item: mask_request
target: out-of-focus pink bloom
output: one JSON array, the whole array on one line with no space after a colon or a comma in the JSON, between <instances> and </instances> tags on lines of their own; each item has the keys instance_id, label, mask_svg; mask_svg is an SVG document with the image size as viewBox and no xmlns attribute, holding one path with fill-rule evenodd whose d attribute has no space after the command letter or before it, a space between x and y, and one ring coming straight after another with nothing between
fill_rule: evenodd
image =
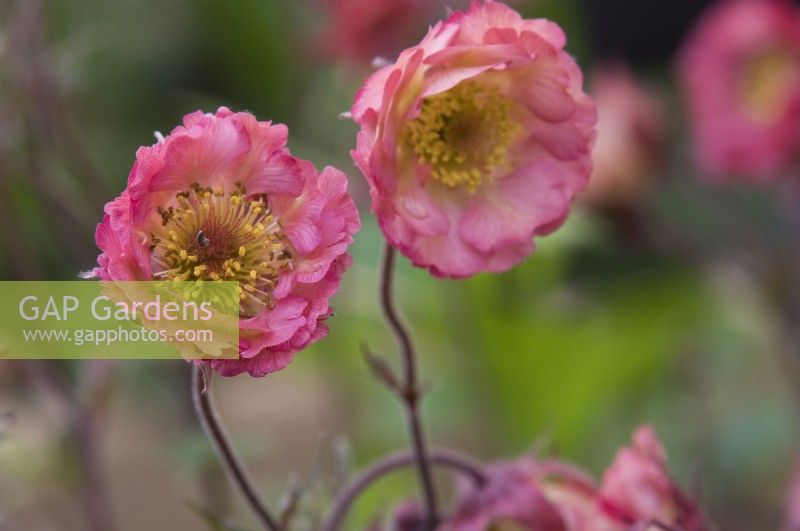
<instances>
[{"instance_id":1,"label":"out-of-focus pink bloom","mask_svg":"<svg viewBox=\"0 0 800 531\"><path fill-rule=\"evenodd\" d=\"M551 461L538 462L527 457L516 461L487 466L488 483L480 488L470 484L463 486L457 498L455 512L440 526L439 531L484 531L488 530L509 531L573 531L589 529L595 510L595 487L591 479L582 472L563 463Z\"/></svg>"},{"instance_id":2,"label":"out-of-focus pink bloom","mask_svg":"<svg viewBox=\"0 0 800 531\"><path fill-rule=\"evenodd\" d=\"M388 518L383 522L377 522L371 527L376 531L419 531L424 528L426 521L426 516L424 511L417 500L405 500L396 506L392 511Z\"/></svg>"},{"instance_id":3,"label":"out-of-focus pink bloom","mask_svg":"<svg viewBox=\"0 0 800 531\"><path fill-rule=\"evenodd\" d=\"M760 1L719 1L701 20L687 41L680 55L679 69L693 134L693 146L699 166L717 178L732 175L754 180L766 180L774 177L796 158L800 140L800 13L791 2L764 0Z\"/></svg>"},{"instance_id":4,"label":"out-of-focus pink bloom","mask_svg":"<svg viewBox=\"0 0 800 531\"><path fill-rule=\"evenodd\" d=\"M666 468L666 460L665 451L651 426L643 426L636 430L633 437L633 446L621 449L613 463L605 472L599 495L599 501L602 513L610 520L619 524L623 530L630 526L639 525L635 529L647 529L648 524L657 522L670 528L685 531L702 531L710 528L697 504L682 492L670 476Z\"/></svg>"},{"instance_id":5,"label":"out-of-focus pink bloom","mask_svg":"<svg viewBox=\"0 0 800 531\"><path fill-rule=\"evenodd\" d=\"M326 29L316 43L322 54L356 62L369 64L375 57L394 58L404 48L409 40L418 38L437 9L445 5L439 0L318 0L327 9L329 16Z\"/></svg>"},{"instance_id":6,"label":"out-of-focus pink bloom","mask_svg":"<svg viewBox=\"0 0 800 531\"><path fill-rule=\"evenodd\" d=\"M660 162L664 138L664 113L660 100L649 93L637 83L630 71L621 64L608 64L596 69L591 76L591 93L597 106L598 118L598 136L592 152L594 165L588 188L580 197L582 201L600 207L613 207L631 205L641 198L647 191Z\"/></svg>"},{"instance_id":7,"label":"out-of-focus pink bloom","mask_svg":"<svg viewBox=\"0 0 800 531\"><path fill-rule=\"evenodd\" d=\"M234 113L223 107L214 114L193 113L185 117L182 124L153 146L139 148L125 191L105 206L105 216L96 231L96 241L102 252L92 275L106 280L235 280L241 284L239 359L209 361L219 373L228 376L246 372L258 377L285 367L299 350L328 334L324 320L331 314L329 300L337 290L341 277L351 260L346 251L360 225L357 210L347 193L345 175L330 166L318 174L312 163L292 157L286 146L288 132L286 126L257 121L250 113Z\"/></svg>"},{"instance_id":8,"label":"out-of-focus pink bloom","mask_svg":"<svg viewBox=\"0 0 800 531\"><path fill-rule=\"evenodd\" d=\"M464 482L457 493L454 510L440 527L439 531L651 531L663 529L678 531L707 531L710 527L695 503L683 494L666 472L664 451L651 427L644 426L635 431L633 447L620 450L613 464L606 472L600 489L583 471L561 461L539 461L529 458L491 465L486 468L488 482L482 486Z\"/></svg>"},{"instance_id":9,"label":"out-of-focus pink bloom","mask_svg":"<svg viewBox=\"0 0 800 531\"><path fill-rule=\"evenodd\" d=\"M402 52L395 63L370 75L357 95L350 114L361 127L352 156L370 184L373 210L387 239L418 266L429 268L436 276L460 278L484 271L505 271L533 252L533 236L548 234L564 223L574 196L585 188L591 168L591 152L596 114L593 102L582 90L582 74L572 58L563 49L566 39L558 25L543 19L527 20L505 5L486 0L435 25L421 43Z\"/></svg>"},{"instance_id":10,"label":"out-of-focus pink bloom","mask_svg":"<svg viewBox=\"0 0 800 531\"><path fill-rule=\"evenodd\" d=\"M784 531L797 531L800 527L800 462L795 465L794 473L787 493L787 510L786 519L784 527Z\"/></svg>"}]
</instances>

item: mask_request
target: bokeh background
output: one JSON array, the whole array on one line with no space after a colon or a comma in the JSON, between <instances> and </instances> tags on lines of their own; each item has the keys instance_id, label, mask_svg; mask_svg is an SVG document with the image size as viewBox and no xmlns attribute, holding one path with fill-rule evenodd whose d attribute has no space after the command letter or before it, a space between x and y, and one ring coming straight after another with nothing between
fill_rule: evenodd
<instances>
[{"instance_id":1,"label":"bokeh background","mask_svg":"<svg viewBox=\"0 0 800 531\"><path fill-rule=\"evenodd\" d=\"M511 3L527 16L552 18L568 31L568 49L587 72L609 59L626 63L639 81L652 89L667 112L661 164L642 171L652 190L624 206L580 203L564 228L541 240L534 256L508 273L454 281L439 281L401 261L397 292L417 340L427 391L423 414L434 446L453 446L488 461L531 451L568 458L599 474L638 424L653 423L668 449L671 467L686 489L700 496L721 529L735 531L779 529L785 509L785 494L799 445L797 297L797 224L782 186L712 185L700 178L688 153L686 127L674 73L675 53L706 1L518 0ZM359 353L362 342L391 357L395 346L380 321L376 287L382 237L368 208L366 188L348 156L357 128L338 114L347 110L375 52L390 55L420 39L429 23L445 15L443 4L419 5L379 20L363 9L337 20L335 3L268 0L0 0L0 279L70 279L93 265L97 252L92 236L104 204L123 189L137 146L154 143L153 131L169 132L186 113L226 106L289 125L291 149L296 155L345 170L362 211L363 227L351 249L355 260L336 299L330 337L301 354L288 369L260 380L246 376L216 381L216 396L233 438L273 508L295 484L306 494L298 510L297 529L312 527L330 495L351 471L406 442L399 404L370 375ZM0 528L6 530L87 530L87 518L110 518L119 530L254 529L256 525L228 485L194 419L189 402L188 366L181 362L4 362L0 364ZM361 529L377 514L414 492L410 472L380 483L358 505L347 529Z\"/></svg>"}]
</instances>

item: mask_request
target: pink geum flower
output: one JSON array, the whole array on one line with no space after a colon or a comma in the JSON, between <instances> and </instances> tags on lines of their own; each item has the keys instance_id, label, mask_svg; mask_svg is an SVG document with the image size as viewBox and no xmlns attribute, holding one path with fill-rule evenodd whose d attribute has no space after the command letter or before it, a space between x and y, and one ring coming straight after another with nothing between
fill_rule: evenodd
<instances>
[{"instance_id":1,"label":"pink geum flower","mask_svg":"<svg viewBox=\"0 0 800 531\"><path fill-rule=\"evenodd\" d=\"M318 174L312 163L292 157L287 147L287 126L258 121L249 113L234 113L223 107L214 114L193 113L185 117L182 124L152 146L139 148L123 194L106 205L103 221L97 226L96 241L102 252L92 276L112 280L238 280L241 289L239 359L208 361L220 374L230 376L245 372L257 377L284 368L296 352L327 335L325 319L331 315L329 299L336 293L342 274L352 261L346 251L360 225L357 210L346 189L346 176L330 166Z\"/></svg>"},{"instance_id":2,"label":"pink geum flower","mask_svg":"<svg viewBox=\"0 0 800 531\"><path fill-rule=\"evenodd\" d=\"M640 85L626 66L617 63L603 65L593 70L591 77L591 94L597 106L598 118L598 136L592 152L594 165L588 188L580 197L581 201L603 209L633 205L645 195L651 187L662 157L665 136L664 111L661 101Z\"/></svg>"},{"instance_id":3,"label":"pink geum flower","mask_svg":"<svg viewBox=\"0 0 800 531\"><path fill-rule=\"evenodd\" d=\"M637 429L633 436L633 446L621 449L612 464L605 472L599 494L600 509L605 518L617 525L607 528L622 531L629 529L649 529L653 526L681 531L704 531L710 528L701 510L695 502L680 490L667 471L665 452L652 427L644 426Z\"/></svg>"},{"instance_id":4,"label":"pink geum flower","mask_svg":"<svg viewBox=\"0 0 800 531\"><path fill-rule=\"evenodd\" d=\"M613 464L605 473L602 485L598 488L587 474L567 463L555 460L539 460L527 457L513 461L488 465L485 469L487 480L482 486L464 482L457 491L454 509L436 531L651 531L668 529L672 531L707 531L711 528L698 506L679 489L666 470L664 450L651 427L645 426L635 431L633 447L620 450Z\"/></svg>"},{"instance_id":5,"label":"pink geum flower","mask_svg":"<svg viewBox=\"0 0 800 531\"><path fill-rule=\"evenodd\" d=\"M394 58L411 38L416 40L424 31L428 22L438 8L444 10L444 3L439 0L318 0L328 13L328 19L321 37L316 40L316 46L322 54L358 64L369 64L376 58Z\"/></svg>"},{"instance_id":6,"label":"pink geum flower","mask_svg":"<svg viewBox=\"0 0 800 531\"><path fill-rule=\"evenodd\" d=\"M684 46L679 59L679 71L693 136L693 147L698 165L716 179L732 176L757 181L765 181L777 176L796 160L800 139L800 13L791 2L764 0L760 1L720 1L703 16Z\"/></svg>"},{"instance_id":7,"label":"pink geum flower","mask_svg":"<svg viewBox=\"0 0 800 531\"><path fill-rule=\"evenodd\" d=\"M486 469L488 480L485 485L464 484L458 492L453 513L439 526L438 531L587 531L595 520L596 501L596 488L591 479L581 471L561 462L547 461L540 462L530 458L523 458L515 461L489 465Z\"/></svg>"},{"instance_id":8,"label":"pink geum flower","mask_svg":"<svg viewBox=\"0 0 800 531\"><path fill-rule=\"evenodd\" d=\"M361 127L352 156L369 183L373 210L389 243L409 257L415 265L427 268L436 276L460 278L484 271L495 272L507 270L533 252L533 236L548 234L560 226L567 217L573 198L585 188L591 168L590 154L596 118L594 104L582 90L582 73L572 58L564 51L565 35L557 25L544 19L527 20L505 5L489 0L475 3L465 12L458 12L432 27L421 43L402 52L396 62L372 74L357 94L350 115Z\"/></svg>"}]
</instances>

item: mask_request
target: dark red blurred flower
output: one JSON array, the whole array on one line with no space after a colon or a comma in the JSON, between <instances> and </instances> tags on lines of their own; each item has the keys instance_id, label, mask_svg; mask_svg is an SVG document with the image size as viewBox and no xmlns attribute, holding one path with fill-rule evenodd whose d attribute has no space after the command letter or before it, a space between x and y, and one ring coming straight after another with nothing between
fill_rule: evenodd
<instances>
[{"instance_id":1,"label":"dark red blurred flower","mask_svg":"<svg viewBox=\"0 0 800 531\"><path fill-rule=\"evenodd\" d=\"M329 13L329 19L327 28L317 43L324 55L359 63L368 63L378 56L393 60L400 51L416 41L423 34L426 27L438 10L443 10L443 3L439 0L320 0Z\"/></svg>"}]
</instances>

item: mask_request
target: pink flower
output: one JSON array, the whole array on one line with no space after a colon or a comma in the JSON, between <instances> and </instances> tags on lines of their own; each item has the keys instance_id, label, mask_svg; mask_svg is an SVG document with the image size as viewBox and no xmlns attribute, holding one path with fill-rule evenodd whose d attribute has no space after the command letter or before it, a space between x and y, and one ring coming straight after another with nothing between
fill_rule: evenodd
<instances>
[{"instance_id":1,"label":"pink flower","mask_svg":"<svg viewBox=\"0 0 800 531\"><path fill-rule=\"evenodd\" d=\"M427 19L438 8L443 8L442 1L436 0L321 0L329 13L327 27L317 44L322 53L355 62L368 64L377 57L394 58L410 38L417 39L426 26Z\"/></svg>"},{"instance_id":2,"label":"pink flower","mask_svg":"<svg viewBox=\"0 0 800 531\"><path fill-rule=\"evenodd\" d=\"M620 531L636 525L635 529L646 529L649 524L656 522L681 531L701 531L709 529L702 512L694 502L682 492L672 479L666 469L666 460L665 451L651 426L643 426L636 430L633 437L633 446L619 451L613 463L605 472L599 494L600 506L603 514L610 520L618 523Z\"/></svg>"},{"instance_id":3,"label":"pink flower","mask_svg":"<svg viewBox=\"0 0 800 531\"><path fill-rule=\"evenodd\" d=\"M613 207L631 205L641 198L648 190L659 165L665 135L663 109L660 101L640 86L627 68L620 64L608 64L596 69L591 76L592 95L597 105L598 117L598 136L592 152L594 165L589 185L581 200L599 207Z\"/></svg>"},{"instance_id":4,"label":"pink flower","mask_svg":"<svg viewBox=\"0 0 800 531\"><path fill-rule=\"evenodd\" d=\"M585 188L591 168L590 154L596 118L595 106L582 90L582 74L572 58L564 51L565 35L557 25L544 19L527 20L505 5L487 0L434 25L421 43L402 52L395 63L370 75L357 95L350 114L361 127L352 156L370 184L373 210L388 241L416 264L441 277L467 277L480 271L506 271L533 251L532 237L549 233L564 223L575 195Z\"/></svg>"},{"instance_id":5,"label":"pink flower","mask_svg":"<svg viewBox=\"0 0 800 531\"><path fill-rule=\"evenodd\" d=\"M399 504L393 509L386 522L376 522L374 526L374 531L418 531L424 528L426 521L425 513L417 500L405 500Z\"/></svg>"},{"instance_id":6,"label":"pink flower","mask_svg":"<svg viewBox=\"0 0 800 531\"><path fill-rule=\"evenodd\" d=\"M342 274L352 261L346 251L360 225L357 210L346 190L346 177L337 169L328 167L318 174L311 163L293 157L286 148L287 127L259 121L249 113L234 113L223 107L214 114L193 113L185 117L182 124L153 146L139 148L125 191L105 206L105 216L96 231L96 241L102 252L93 275L102 279L119 280L177 279L182 280L236 280L241 286L239 359L209 361L219 373L228 376L246 372L259 377L287 366L296 352L328 334L324 320L331 315L329 299L336 293Z\"/></svg>"},{"instance_id":7,"label":"pink flower","mask_svg":"<svg viewBox=\"0 0 800 531\"><path fill-rule=\"evenodd\" d=\"M528 457L516 461L487 466L488 483L480 488L470 485L462 488L457 498L454 513L440 526L439 531L484 531L488 530L517 531L575 531L589 529L595 509L595 485L583 472L563 463L554 461L538 462Z\"/></svg>"},{"instance_id":8,"label":"pink flower","mask_svg":"<svg viewBox=\"0 0 800 531\"><path fill-rule=\"evenodd\" d=\"M561 461L540 461L530 458L490 465L486 469L488 480L485 485L463 484L457 493L454 510L437 531L648 531L657 527L679 531L705 531L711 528L695 503L682 493L666 471L664 452L651 427L644 426L634 433L634 447L620 450L615 461L606 472L600 489L583 471Z\"/></svg>"},{"instance_id":9,"label":"pink flower","mask_svg":"<svg viewBox=\"0 0 800 531\"><path fill-rule=\"evenodd\" d=\"M800 14L790 2L764 0L760 1L721 1L703 17L684 46L680 56L679 69L693 134L693 146L698 163L702 169L717 177L733 174L752 180L766 180L775 177L795 159L800 141Z\"/></svg>"},{"instance_id":10,"label":"pink flower","mask_svg":"<svg viewBox=\"0 0 800 531\"><path fill-rule=\"evenodd\" d=\"M787 504L787 509L786 520L784 524L784 531L797 531L800 527L800 462L797 462L794 467L794 470L789 487L786 500Z\"/></svg>"}]
</instances>

